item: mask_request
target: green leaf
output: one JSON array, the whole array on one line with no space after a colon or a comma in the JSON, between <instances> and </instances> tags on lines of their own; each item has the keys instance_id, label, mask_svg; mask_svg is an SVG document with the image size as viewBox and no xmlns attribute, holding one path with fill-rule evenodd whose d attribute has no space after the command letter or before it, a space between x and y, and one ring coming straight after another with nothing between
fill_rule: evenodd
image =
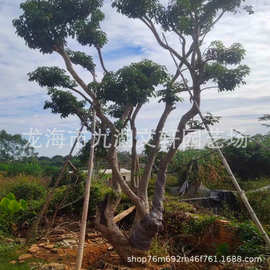
<instances>
[{"instance_id":1,"label":"green leaf","mask_svg":"<svg viewBox=\"0 0 270 270\"><path fill-rule=\"evenodd\" d=\"M43 53L52 53L55 49L55 47L62 47L66 42L69 37L73 38L77 35L80 35L80 31L81 29L76 26L87 24L90 20L91 24L91 28L92 32L88 31L89 36L88 38L98 41L97 33L100 33L100 21L104 18L99 14L102 13L99 8L103 5L101 0L65 0L67 1L59 0L54 0L50 1L44 0L27 0L20 5L23 12L21 16L13 21L13 25L15 26L17 34L24 39L26 43L30 48L39 50Z\"/></svg>"},{"instance_id":2,"label":"green leaf","mask_svg":"<svg viewBox=\"0 0 270 270\"><path fill-rule=\"evenodd\" d=\"M21 199L19 202L21 206L22 211L23 210L26 210L27 208L27 202L25 200Z\"/></svg>"},{"instance_id":3,"label":"green leaf","mask_svg":"<svg viewBox=\"0 0 270 270\"><path fill-rule=\"evenodd\" d=\"M6 197L7 199L12 200L16 200L16 198L14 194L13 193L9 193Z\"/></svg>"},{"instance_id":4,"label":"green leaf","mask_svg":"<svg viewBox=\"0 0 270 270\"><path fill-rule=\"evenodd\" d=\"M9 202L8 207L9 210L11 215L13 215L21 210L21 205L15 200L13 200Z\"/></svg>"},{"instance_id":5,"label":"green leaf","mask_svg":"<svg viewBox=\"0 0 270 270\"><path fill-rule=\"evenodd\" d=\"M85 109L84 111L85 101L78 101L76 97L72 95L72 93L60 90L55 89L51 88L53 89L49 89L48 93L51 97L51 101L46 101L44 107L44 109L50 109L54 113L59 113L63 119L71 115L78 114L78 111L79 112L83 114L87 114L86 113Z\"/></svg>"},{"instance_id":6,"label":"green leaf","mask_svg":"<svg viewBox=\"0 0 270 270\"><path fill-rule=\"evenodd\" d=\"M10 200L8 198L4 197L1 201L0 203L0 207L3 212L7 212L8 211L8 207Z\"/></svg>"},{"instance_id":7,"label":"green leaf","mask_svg":"<svg viewBox=\"0 0 270 270\"><path fill-rule=\"evenodd\" d=\"M53 67L41 67L37 68L34 72L28 73L29 79L29 81L34 81L38 83L41 87L45 87L44 86L52 88L53 87L61 87L71 89L77 86L76 82L70 79L70 78L67 74L66 76L66 71L55 66Z\"/></svg>"}]
</instances>

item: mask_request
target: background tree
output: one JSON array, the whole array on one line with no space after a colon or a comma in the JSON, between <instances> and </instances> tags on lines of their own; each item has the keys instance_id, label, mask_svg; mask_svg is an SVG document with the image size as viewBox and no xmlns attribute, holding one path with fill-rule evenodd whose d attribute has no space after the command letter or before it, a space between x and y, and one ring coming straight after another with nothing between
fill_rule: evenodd
<instances>
[{"instance_id":1,"label":"background tree","mask_svg":"<svg viewBox=\"0 0 270 270\"><path fill-rule=\"evenodd\" d=\"M270 127L269 120L270 122L270 114L266 114L258 119L263 122L264 122L263 125L267 127Z\"/></svg>"},{"instance_id":2,"label":"background tree","mask_svg":"<svg viewBox=\"0 0 270 270\"><path fill-rule=\"evenodd\" d=\"M28 141L18 134L13 135L8 133L4 130L0 130L0 161L8 161L21 160L29 158L36 157L37 153L34 152L34 148L30 146L29 145Z\"/></svg>"},{"instance_id":3,"label":"background tree","mask_svg":"<svg viewBox=\"0 0 270 270\"><path fill-rule=\"evenodd\" d=\"M106 34L99 28L104 16L101 10L102 1L92 0L70 1L54 0L29 0L21 4L23 14L13 22L18 35L22 37L30 48L37 49L44 54L56 53L62 58L66 66L66 70L55 67L42 67L29 74L30 81L36 81L41 87L47 87L51 99L45 103L45 107L62 116L77 115L83 124L90 129L91 117L88 107L93 106L97 114L97 126L104 131L110 144L105 154L113 172L112 183L113 193L107 195L104 201L98 208L96 218L97 227L126 262L128 256L139 254L149 249L153 238L162 228L164 192L165 188L167 168L183 140L187 123L198 114L197 103L200 107L202 91L215 88L221 91L231 91L245 83L244 78L249 72L249 67L240 64L246 52L238 42L226 48L221 41L214 41L207 48L205 38L219 20L228 12L234 13L244 1L238 0L218 1L214 0L200 1L172 1L167 5L163 5L157 0L115 0L112 4L119 12L131 18L141 20L152 33L158 44L172 55L178 67L174 75L169 74L166 67L148 60L130 64L113 72L106 69L101 50L107 41ZM137 149L137 116L149 99L156 96L156 101L162 103L164 108L150 140L151 147L140 179L136 178L138 158ZM160 150L160 143L166 122L169 116L176 108L176 104L182 101L181 95L188 91L192 91L191 107L181 118L176 127L175 140L161 159L151 208L148 196L148 186L155 160ZM131 163L132 177L132 186L128 184L120 174L117 150L120 133L129 126L132 131L132 159ZM130 235L126 236L113 221L114 212L120 202L121 190L136 204L136 216ZM96 48L104 75L99 82L96 77L96 66L92 57L82 52L73 51L67 46L70 38L76 39L83 46ZM170 46L158 29L175 35L180 41L179 45ZM93 81L84 81L75 69L75 65L79 65L89 71Z\"/></svg>"},{"instance_id":4,"label":"background tree","mask_svg":"<svg viewBox=\"0 0 270 270\"><path fill-rule=\"evenodd\" d=\"M257 134L247 139L247 143L246 147L239 147L235 146L233 142L239 142L239 139L235 138L228 140L221 140L220 143L224 146L223 151L228 161L231 165L232 169L238 177L245 180L249 179L269 176L270 172L270 155L269 151L270 145L270 135L263 135Z\"/></svg>"}]
</instances>

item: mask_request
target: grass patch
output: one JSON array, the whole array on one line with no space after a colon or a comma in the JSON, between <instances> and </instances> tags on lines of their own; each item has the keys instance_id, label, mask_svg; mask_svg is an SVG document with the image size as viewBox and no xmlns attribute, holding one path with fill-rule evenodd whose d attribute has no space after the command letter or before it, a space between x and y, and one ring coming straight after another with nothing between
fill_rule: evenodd
<instances>
[{"instance_id":1,"label":"grass patch","mask_svg":"<svg viewBox=\"0 0 270 270\"><path fill-rule=\"evenodd\" d=\"M0 165L0 171L5 172L6 176L12 177L13 176L21 175L21 174L25 175L29 175L37 177L40 177L42 174L42 169L39 163L35 161L30 162L26 162L12 161L14 162L2 163Z\"/></svg>"},{"instance_id":2,"label":"grass patch","mask_svg":"<svg viewBox=\"0 0 270 270\"><path fill-rule=\"evenodd\" d=\"M270 179L268 178L262 178L260 179L253 179L246 181L240 181L240 186L246 191L258 189L266 186L270 185Z\"/></svg>"},{"instance_id":3,"label":"grass patch","mask_svg":"<svg viewBox=\"0 0 270 270\"><path fill-rule=\"evenodd\" d=\"M208 228L209 230L209 226L215 223L217 219L217 217L216 216L202 215L194 214L190 219L186 221L183 227L183 232L187 234L198 235L202 235Z\"/></svg>"},{"instance_id":4,"label":"grass patch","mask_svg":"<svg viewBox=\"0 0 270 270\"><path fill-rule=\"evenodd\" d=\"M262 223L269 226L270 224L270 190L265 191L250 193L247 194L248 199L255 212ZM248 220L249 218L247 211L243 205L244 204L240 204L242 205L241 214L239 218L242 220Z\"/></svg>"},{"instance_id":5,"label":"grass patch","mask_svg":"<svg viewBox=\"0 0 270 270\"><path fill-rule=\"evenodd\" d=\"M46 181L45 179L31 176L20 175L13 177L6 177L0 174L0 198L4 197L7 194L13 190L11 189L13 189L19 186L26 186L28 187L32 185L32 186L39 187L39 189L43 189L43 191L45 186L46 188Z\"/></svg>"},{"instance_id":6,"label":"grass patch","mask_svg":"<svg viewBox=\"0 0 270 270\"><path fill-rule=\"evenodd\" d=\"M169 212L182 211L187 212L194 213L196 210L193 205L186 202L179 202L177 197L176 200L174 197L170 196L166 196L166 201L164 202L164 206L165 212Z\"/></svg>"},{"instance_id":7,"label":"grass patch","mask_svg":"<svg viewBox=\"0 0 270 270\"><path fill-rule=\"evenodd\" d=\"M153 262L154 262L161 265L166 263L166 261L164 260L166 256L169 256L169 246L167 242L156 236L153 240L152 243L151 248L149 252L149 254L151 254Z\"/></svg>"},{"instance_id":8,"label":"grass patch","mask_svg":"<svg viewBox=\"0 0 270 270\"><path fill-rule=\"evenodd\" d=\"M19 255L18 252L20 246L13 243L7 243L0 239L0 270L30 270L29 264L25 263L10 264L10 261L17 260Z\"/></svg>"}]
</instances>

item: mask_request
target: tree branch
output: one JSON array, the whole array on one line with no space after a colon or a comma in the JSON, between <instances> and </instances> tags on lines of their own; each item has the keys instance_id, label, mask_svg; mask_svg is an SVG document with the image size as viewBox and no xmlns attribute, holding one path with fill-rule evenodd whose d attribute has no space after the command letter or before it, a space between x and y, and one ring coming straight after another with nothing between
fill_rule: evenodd
<instances>
[{"instance_id":1,"label":"tree branch","mask_svg":"<svg viewBox=\"0 0 270 270\"><path fill-rule=\"evenodd\" d=\"M137 169L136 163L138 163L137 150L137 129L135 124L136 118L143 105L144 104L138 104L130 120L130 124L132 132L132 151L131 174L131 182L132 186L136 189L138 186L138 176L134 175L136 174L136 167Z\"/></svg>"},{"instance_id":2,"label":"tree branch","mask_svg":"<svg viewBox=\"0 0 270 270\"><path fill-rule=\"evenodd\" d=\"M202 92L206 90L213 89L218 89L218 87L217 86L214 86L210 87L206 87L201 89L200 91Z\"/></svg>"},{"instance_id":3,"label":"tree branch","mask_svg":"<svg viewBox=\"0 0 270 270\"><path fill-rule=\"evenodd\" d=\"M187 122L198 114L198 108L200 105L200 93L201 95L200 87L197 83L196 76L192 76L193 80L193 91L194 95L192 95L191 91L188 86L183 74L180 70L179 73L187 90L190 93L193 100L193 105L187 113L183 115L178 125L174 140L166 156L161 159L160 166L156 183L151 214L153 216L160 218L162 217L163 207L163 203L165 190L166 178L166 174L168 166L176 152L183 140L184 136L184 132ZM174 55L171 51L170 53L172 58L179 71L179 65L178 65ZM168 44L166 39L164 35L166 44Z\"/></svg>"},{"instance_id":4,"label":"tree branch","mask_svg":"<svg viewBox=\"0 0 270 270\"><path fill-rule=\"evenodd\" d=\"M127 121L131 113L132 113L133 107L134 106L130 105L128 106L127 106L124 112L121 117L120 121L124 123Z\"/></svg>"},{"instance_id":5,"label":"tree branch","mask_svg":"<svg viewBox=\"0 0 270 270\"><path fill-rule=\"evenodd\" d=\"M96 47L98 54L102 69L103 69L104 73L108 73L108 71L105 66L101 50L100 48Z\"/></svg>"},{"instance_id":6,"label":"tree branch","mask_svg":"<svg viewBox=\"0 0 270 270\"><path fill-rule=\"evenodd\" d=\"M74 88L70 88L71 90L77 93L92 105L92 101L88 98L82 93L78 90Z\"/></svg>"},{"instance_id":7,"label":"tree branch","mask_svg":"<svg viewBox=\"0 0 270 270\"><path fill-rule=\"evenodd\" d=\"M151 31L156 39L159 45L170 52L178 58L184 64L185 64L190 71L192 70L192 68L190 64L185 57L182 56L178 53L171 47L167 44L163 42L158 33L154 25L151 20L149 20L146 18L140 18L147 26Z\"/></svg>"},{"instance_id":8,"label":"tree branch","mask_svg":"<svg viewBox=\"0 0 270 270\"><path fill-rule=\"evenodd\" d=\"M185 127L187 123L191 118L195 117L198 113L197 107L195 103L193 103L193 105L191 109L182 117L178 125L177 130L175 137L174 142L171 146L169 151L165 157L161 160L157 179L155 186L154 199L153 197L151 215L159 217L162 215L163 209L163 203L165 190L166 178L166 174L168 166L176 152L183 140ZM194 99L196 100L199 105L200 103L200 96L199 91L196 91L196 95L194 95Z\"/></svg>"},{"instance_id":9,"label":"tree branch","mask_svg":"<svg viewBox=\"0 0 270 270\"><path fill-rule=\"evenodd\" d=\"M140 207L140 209L142 208L141 206L139 197L134 193L123 178L120 172L118 164L118 160L117 155L115 143L116 143L116 138L113 136L112 144L109 155L111 165L113 173L113 175L115 175L117 179L116 179L120 186L122 190L136 205Z\"/></svg>"},{"instance_id":10,"label":"tree branch","mask_svg":"<svg viewBox=\"0 0 270 270\"><path fill-rule=\"evenodd\" d=\"M147 192L149 180L150 179L153 166L154 162L155 162L156 156L160 149L160 140L164 126L169 115L174 109L173 105L171 104L166 104L164 111L158 123L155 133L153 143L154 147L151 152L149 156L149 158L145 167L143 176L139 186L139 190L138 191L140 196L146 200L148 199Z\"/></svg>"},{"instance_id":11,"label":"tree branch","mask_svg":"<svg viewBox=\"0 0 270 270\"><path fill-rule=\"evenodd\" d=\"M206 36L214 25L223 17L226 12L227 11L222 11L221 13L217 18L207 29L203 34L201 41L202 42L203 42Z\"/></svg>"},{"instance_id":12,"label":"tree branch","mask_svg":"<svg viewBox=\"0 0 270 270\"><path fill-rule=\"evenodd\" d=\"M68 55L65 51L64 48L55 47L55 49L54 49L64 60L67 69L74 79L82 88L93 100L94 101L96 101L96 97L94 93L91 91L89 91L88 87L85 83L76 72L73 67L72 63Z\"/></svg>"},{"instance_id":13,"label":"tree branch","mask_svg":"<svg viewBox=\"0 0 270 270\"><path fill-rule=\"evenodd\" d=\"M85 83L76 72L73 67L72 63L69 57L65 51L64 48L55 47L54 50L60 55L61 55L64 60L67 69L74 79L82 88L92 99L93 101L93 105L97 115L104 124L110 128L112 132L118 132L113 123L106 117L102 111L101 106L94 93L88 89L88 87Z\"/></svg>"}]
</instances>

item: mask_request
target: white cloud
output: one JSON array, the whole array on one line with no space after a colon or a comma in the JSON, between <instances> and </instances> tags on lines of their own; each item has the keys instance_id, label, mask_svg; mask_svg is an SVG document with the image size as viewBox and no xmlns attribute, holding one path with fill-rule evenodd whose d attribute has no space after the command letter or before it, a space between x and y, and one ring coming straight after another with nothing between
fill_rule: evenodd
<instances>
[{"instance_id":1,"label":"white cloud","mask_svg":"<svg viewBox=\"0 0 270 270\"><path fill-rule=\"evenodd\" d=\"M220 22L206 40L209 44L213 40L223 40L225 44L229 45L235 42L241 42L248 52L245 61L251 68L251 74L247 80L247 85L242 87L235 92L219 94L212 90L203 95L202 109L224 117L220 126L224 129L247 127L248 131L252 133L265 131L257 120L255 116L265 113L269 113L270 57L269 45L270 41L270 2L265 0L250 1L246 4L254 4L256 14L251 16L243 13L235 15L228 15ZM41 65L55 65L64 66L62 61L58 55L43 55L26 47L23 40L16 36L12 23L12 19L20 14L19 5L23 0L2 0L0 4L1 13L0 18L1 27L0 34L0 127L11 132L21 132L35 126L40 128L67 127L78 127L78 121L74 119L68 120L63 120L47 111L42 111L42 104L45 98L45 90L32 83L28 82L26 74ZM123 50L127 47L142 47L142 54L121 55L117 58L107 58L106 65L109 69L114 70L135 61L139 61L146 57L166 66L172 73L176 70L174 64L167 52L158 46L151 33L140 20L131 20L115 12L110 6L110 1L105 1L104 9L106 16L103 27L108 34L109 44L104 47L104 54L109 56L112 51ZM141 114L138 122L141 127L154 128L158 118L162 110L162 106L157 104L148 104ZM168 127L175 127L176 121L190 106L188 99L185 103L180 104L169 120ZM88 73L79 69L80 74L84 79L89 80ZM168 35L168 39L177 48L177 40ZM100 78L102 71L98 64L98 73ZM96 53L91 48L90 53L97 57ZM265 103L260 102L265 96ZM21 100L15 97L24 96ZM242 102L247 98L249 102ZM84 51L89 50L84 47ZM240 116L246 115L246 118Z\"/></svg>"}]
</instances>

